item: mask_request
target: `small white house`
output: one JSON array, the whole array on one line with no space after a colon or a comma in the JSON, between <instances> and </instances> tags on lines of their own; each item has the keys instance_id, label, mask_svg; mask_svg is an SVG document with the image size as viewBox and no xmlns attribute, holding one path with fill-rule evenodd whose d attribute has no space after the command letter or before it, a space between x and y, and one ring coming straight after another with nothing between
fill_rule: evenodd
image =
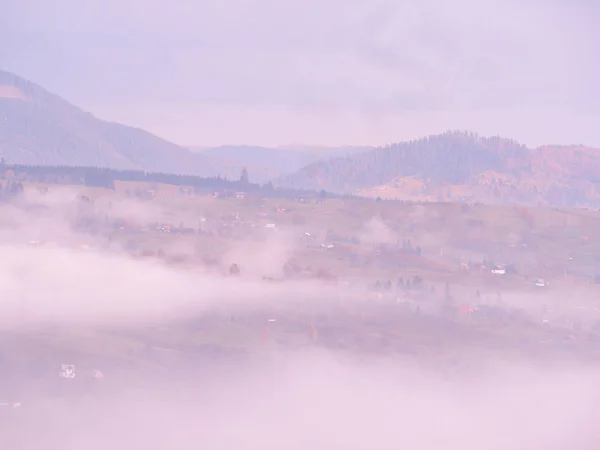
<instances>
[{"instance_id":1,"label":"small white house","mask_svg":"<svg viewBox=\"0 0 600 450\"><path fill-rule=\"evenodd\" d=\"M75 378L75 367L74 365L66 364L61 364L61 370L59 374L61 378Z\"/></svg>"},{"instance_id":2,"label":"small white house","mask_svg":"<svg viewBox=\"0 0 600 450\"><path fill-rule=\"evenodd\" d=\"M503 275L506 273L506 269L504 267L498 266L493 266L495 267L491 269L491 273L494 274L499 275Z\"/></svg>"}]
</instances>

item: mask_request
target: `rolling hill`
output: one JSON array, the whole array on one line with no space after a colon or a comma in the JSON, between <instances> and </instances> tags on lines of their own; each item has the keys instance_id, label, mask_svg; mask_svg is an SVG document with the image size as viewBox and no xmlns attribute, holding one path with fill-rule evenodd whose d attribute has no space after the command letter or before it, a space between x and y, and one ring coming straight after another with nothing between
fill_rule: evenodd
<instances>
[{"instance_id":1,"label":"rolling hill","mask_svg":"<svg viewBox=\"0 0 600 450\"><path fill-rule=\"evenodd\" d=\"M511 140L496 137L486 138L467 132L449 132L409 142L398 143L356 154L313 163L286 177L279 179L276 184L283 186L323 189L335 192L347 192L374 197L419 200L455 200L503 203L551 204L557 206L569 206L582 205L596 207L600 205L600 150L579 146L549 146L531 149Z\"/></svg>"},{"instance_id":2,"label":"rolling hill","mask_svg":"<svg viewBox=\"0 0 600 450\"><path fill-rule=\"evenodd\" d=\"M196 153L160 138L144 130L101 120L47 91L37 85L11 73L0 70L0 153L8 162L16 164L88 166L105 167L126 170L131 169L208 176L220 174L233 178L238 178L242 167L229 167L224 162Z\"/></svg>"}]
</instances>

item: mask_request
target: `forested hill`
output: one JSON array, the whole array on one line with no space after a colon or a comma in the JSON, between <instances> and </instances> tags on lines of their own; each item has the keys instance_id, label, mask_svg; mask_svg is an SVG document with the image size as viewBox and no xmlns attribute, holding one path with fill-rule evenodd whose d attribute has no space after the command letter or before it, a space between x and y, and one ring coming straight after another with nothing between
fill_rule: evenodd
<instances>
[{"instance_id":1,"label":"forested hill","mask_svg":"<svg viewBox=\"0 0 600 450\"><path fill-rule=\"evenodd\" d=\"M366 152L341 158L335 158L327 162L317 162L306 167L286 178L282 183L291 185L302 184L309 184L315 188L328 187L338 190L352 190L387 183L397 177L417 177L439 183L465 183L478 173L488 170L508 171L517 174L528 169L527 148L515 142L498 138L481 138L473 134L452 132L407 142L393 144Z\"/></svg>"},{"instance_id":2,"label":"forested hill","mask_svg":"<svg viewBox=\"0 0 600 450\"><path fill-rule=\"evenodd\" d=\"M600 203L600 151L579 146L569 147L547 147L530 149L513 140L496 137L485 138L469 132L448 132L416 140L394 144L358 154L313 163L293 174L278 181L281 186L329 190L335 192L350 192L385 198L433 200L469 200L506 203L512 202L545 203L561 206L584 205L596 205Z\"/></svg>"}]
</instances>

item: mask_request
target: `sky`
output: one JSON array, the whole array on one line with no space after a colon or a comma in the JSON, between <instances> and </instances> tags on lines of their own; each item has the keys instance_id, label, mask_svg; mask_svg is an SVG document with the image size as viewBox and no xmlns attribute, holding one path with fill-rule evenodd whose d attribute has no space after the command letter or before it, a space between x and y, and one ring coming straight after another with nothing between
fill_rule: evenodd
<instances>
[{"instance_id":1,"label":"sky","mask_svg":"<svg viewBox=\"0 0 600 450\"><path fill-rule=\"evenodd\" d=\"M182 145L250 144L255 145L303 144L338 145L377 145L455 129L514 138L532 146L550 143L600 145L600 132L595 125L600 117L600 63L594 55L600 54L600 37L595 25L600 9L592 0L452 0L288 0L281 2L262 0L53 0L0 0L3 12L0 21L0 67L31 80L102 118L139 126Z\"/></svg>"}]
</instances>

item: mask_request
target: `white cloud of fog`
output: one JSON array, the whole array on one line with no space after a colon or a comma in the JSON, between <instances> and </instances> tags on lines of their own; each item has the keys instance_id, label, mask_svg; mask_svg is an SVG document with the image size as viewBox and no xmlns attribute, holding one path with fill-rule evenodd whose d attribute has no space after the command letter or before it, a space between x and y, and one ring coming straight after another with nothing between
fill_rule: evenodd
<instances>
[{"instance_id":1,"label":"white cloud of fog","mask_svg":"<svg viewBox=\"0 0 600 450\"><path fill-rule=\"evenodd\" d=\"M80 402L77 415L68 411L43 414L28 422L37 431L26 437L31 449L43 442L48 450L86 448L93 450L110 447L118 450L138 446L153 450L173 448L194 448L199 445L213 449L299 450L309 448L316 450L334 449L383 450L407 447L417 450L432 450L440 448L522 450L533 448L585 450L592 447L599 437L593 419L598 412L597 372L588 370L569 368L533 369L529 366L506 365L493 372L483 371L472 379L448 381L437 375L409 365L387 365L372 361L369 367L337 362L330 355L311 352L265 362L261 367L234 371L219 377L204 376L201 381L164 385L159 390L146 386L118 390L88 404Z\"/></svg>"},{"instance_id":2,"label":"white cloud of fog","mask_svg":"<svg viewBox=\"0 0 600 450\"><path fill-rule=\"evenodd\" d=\"M396 244L399 239L397 234L382 220L376 217L373 217L365 223L361 232L358 236L361 242L368 244Z\"/></svg>"},{"instance_id":3,"label":"white cloud of fog","mask_svg":"<svg viewBox=\"0 0 600 450\"><path fill-rule=\"evenodd\" d=\"M591 123L599 113L596 58L598 37L593 25L594 6L581 0L574 3L458 0L452 1L430 0L422 2L298 1L279 3L243 0L190 2L143 1L95 2L60 0L51 3L29 0L10 4L1 42L11 42L2 50L2 65L34 80L101 115L149 128L178 142L217 144L225 142L281 144L291 141L333 143L383 143L452 128L468 128L486 134L502 133L535 145L549 141L600 143Z\"/></svg>"},{"instance_id":4,"label":"white cloud of fog","mask_svg":"<svg viewBox=\"0 0 600 450\"><path fill-rule=\"evenodd\" d=\"M248 273L255 276L281 276L283 266L288 262L292 255L294 250L298 248L297 241L293 236L299 235L288 231L274 231L269 233L266 240L245 242L235 245L224 255L224 259L232 264L235 263L245 268L243 273Z\"/></svg>"},{"instance_id":5,"label":"white cloud of fog","mask_svg":"<svg viewBox=\"0 0 600 450\"><path fill-rule=\"evenodd\" d=\"M306 282L302 286L266 284L261 281L262 275L279 275L294 246L290 237L284 232L264 241L240 242L230 249L222 248L224 270L235 261L243 270L241 278L232 283L230 279L215 276L207 271L176 268L164 265L156 260L132 260L119 246L127 242L127 236L109 250L107 238L78 232L72 226L80 216L96 216L101 223L118 219L138 227L164 221L168 211L159 203L148 203L122 198L97 198L91 207L78 200L75 192L69 189L55 189L43 197L33 191L18 203L1 205L0 250L3 256L0 260L0 315L5 323L25 314L30 324L57 324L74 322L102 324L113 321L155 321L161 319L183 317L191 312L201 312L216 306L239 305L239 297L243 295L245 309L283 298L292 301L303 295L319 292L324 295L328 290ZM175 238L159 246L168 254L193 254L197 251ZM133 241L140 241L140 236L133 235Z\"/></svg>"},{"instance_id":6,"label":"white cloud of fog","mask_svg":"<svg viewBox=\"0 0 600 450\"><path fill-rule=\"evenodd\" d=\"M137 382L127 377L120 379L109 371L101 394L71 402L38 399L29 392L30 403L24 403L15 427L0 427L0 441L11 448L62 450L142 447L148 450L204 448L230 450L242 449L271 450L328 449L384 450L408 447L417 450L432 450L440 448L523 450L534 448L583 450L600 438L594 419L599 413L597 369L579 364L562 362L539 366L527 361L509 360L507 356L490 350L489 358L479 360L451 379L423 364L426 354L409 357L355 358L341 352L318 350L271 350L267 347L247 364L222 365L214 361L200 373L191 369L175 382L163 384L140 373ZM68 226L78 207L74 194L68 190L38 198L33 195L21 204L0 206L0 217L13 217L12 229L0 231L0 325L5 335L25 318L30 332L47 325L59 325L54 334L69 326L92 330L97 326L166 322L228 305L236 313L250 312L252 307L293 304L295 308L310 307L309 299L328 298L335 292L308 282L276 284L259 283L253 275L235 280L131 259L123 255L96 250L83 251L72 248L83 237ZM240 244L240 252L247 262L272 259L278 263L293 247L274 239L263 249ZM39 230L38 213L22 211L35 203L50 206L44 215L47 246L31 247L25 245L32 230ZM138 215L150 219L163 211L141 203L119 210L119 214ZM379 221L371 221L372 233L377 238L388 232ZM469 360L468 347L456 351ZM71 339L87 339L86 334ZM61 241L51 245L57 235Z\"/></svg>"}]
</instances>

